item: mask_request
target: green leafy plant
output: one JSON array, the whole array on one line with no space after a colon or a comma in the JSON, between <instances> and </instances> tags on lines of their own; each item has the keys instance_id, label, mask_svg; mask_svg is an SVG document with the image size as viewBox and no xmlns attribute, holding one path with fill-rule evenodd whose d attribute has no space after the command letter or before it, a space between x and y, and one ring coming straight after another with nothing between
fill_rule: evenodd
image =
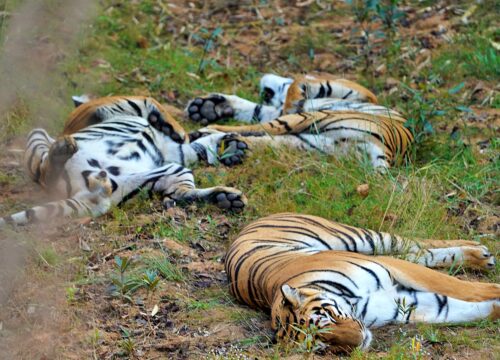
<instances>
[{"instance_id":1,"label":"green leafy plant","mask_svg":"<svg viewBox=\"0 0 500 360\"><path fill-rule=\"evenodd\" d=\"M404 17L404 12L400 11L398 7L400 0L377 0L373 2L376 16L381 20L387 30L392 34L396 31L397 21Z\"/></svg>"},{"instance_id":2,"label":"green leafy plant","mask_svg":"<svg viewBox=\"0 0 500 360\"><path fill-rule=\"evenodd\" d=\"M121 297L127 301L132 302L131 294L133 293L143 286L145 285L141 280L135 277L127 277L125 273L129 267L132 261L128 257L123 257L115 256L114 260L118 276L113 276L111 280L115 287L115 291L111 294L114 296Z\"/></svg>"},{"instance_id":3,"label":"green leafy plant","mask_svg":"<svg viewBox=\"0 0 500 360\"><path fill-rule=\"evenodd\" d=\"M406 297L402 297L404 298L395 300L395 302L397 306L398 312L402 317L410 318L411 314L416 308L415 304L407 304L406 301Z\"/></svg>"},{"instance_id":4,"label":"green leafy plant","mask_svg":"<svg viewBox=\"0 0 500 360\"><path fill-rule=\"evenodd\" d=\"M149 299L149 294L155 292L157 288L160 278L157 273L156 271L148 270L146 270L143 274L141 279L144 286L147 290L148 294L147 296Z\"/></svg>"},{"instance_id":5,"label":"green leafy plant","mask_svg":"<svg viewBox=\"0 0 500 360\"><path fill-rule=\"evenodd\" d=\"M122 350L125 356L132 356L134 353L136 346L136 344L133 338L130 333L127 329L122 328L122 339L119 343L119 346Z\"/></svg>"},{"instance_id":6,"label":"green leafy plant","mask_svg":"<svg viewBox=\"0 0 500 360\"><path fill-rule=\"evenodd\" d=\"M311 324L305 328L305 326L301 327L296 325L292 325L293 329L299 332L305 336L301 341L295 341L296 344L303 350L308 353L313 353L321 348L317 342L317 338L319 334L334 331L334 329L329 327L325 328L318 328L315 324Z\"/></svg>"},{"instance_id":7,"label":"green leafy plant","mask_svg":"<svg viewBox=\"0 0 500 360\"><path fill-rule=\"evenodd\" d=\"M202 74L208 65L214 65L216 64L214 59L206 59L207 54L213 49L216 40L219 35L223 32L222 28L218 27L211 32L204 28L203 27L200 31L202 35L201 36L197 34L193 34L193 38L203 43L203 52L196 73L198 74Z\"/></svg>"}]
</instances>

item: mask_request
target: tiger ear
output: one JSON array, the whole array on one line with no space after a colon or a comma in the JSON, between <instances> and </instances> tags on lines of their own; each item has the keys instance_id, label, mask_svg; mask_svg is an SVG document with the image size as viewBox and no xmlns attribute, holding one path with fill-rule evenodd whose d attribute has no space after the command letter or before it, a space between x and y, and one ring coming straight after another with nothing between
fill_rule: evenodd
<instances>
[{"instance_id":1,"label":"tiger ear","mask_svg":"<svg viewBox=\"0 0 500 360\"><path fill-rule=\"evenodd\" d=\"M72 96L72 98L75 108L89 101L91 101L90 100L89 96L84 94L85 95L76 96Z\"/></svg>"},{"instance_id":2,"label":"tiger ear","mask_svg":"<svg viewBox=\"0 0 500 360\"><path fill-rule=\"evenodd\" d=\"M291 287L287 284L283 284L285 285L282 285L281 290L285 303L286 304L290 305L294 308L298 308L300 305L302 301L302 297L299 291L295 288Z\"/></svg>"}]
</instances>

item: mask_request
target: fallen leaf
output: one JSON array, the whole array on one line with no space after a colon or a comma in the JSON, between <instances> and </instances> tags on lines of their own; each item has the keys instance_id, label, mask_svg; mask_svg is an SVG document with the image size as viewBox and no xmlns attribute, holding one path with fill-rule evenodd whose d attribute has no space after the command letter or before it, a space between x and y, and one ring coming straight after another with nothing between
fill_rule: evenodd
<instances>
[{"instance_id":1,"label":"fallen leaf","mask_svg":"<svg viewBox=\"0 0 500 360\"><path fill-rule=\"evenodd\" d=\"M174 240L170 239L164 239L163 241L163 245L170 251L175 253L179 253L182 256L189 256L193 258L197 258L196 252L189 247L180 244Z\"/></svg>"},{"instance_id":2,"label":"fallen leaf","mask_svg":"<svg viewBox=\"0 0 500 360\"><path fill-rule=\"evenodd\" d=\"M357 186L356 190L359 195L364 198L368 196L369 192L369 184L362 184L358 186Z\"/></svg>"},{"instance_id":3,"label":"fallen leaf","mask_svg":"<svg viewBox=\"0 0 500 360\"><path fill-rule=\"evenodd\" d=\"M388 221L392 223L393 223L397 221L399 217L395 214L391 213L386 213L384 217L384 221Z\"/></svg>"},{"instance_id":4,"label":"fallen leaf","mask_svg":"<svg viewBox=\"0 0 500 360\"><path fill-rule=\"evenodd\" d=\"M221 263L217 263L210 261L204 262L197 261L189 263L185 266L189 271L194 272L206 272L221 271L224 269L224 265Z\"/></svg>"}]
</instances>

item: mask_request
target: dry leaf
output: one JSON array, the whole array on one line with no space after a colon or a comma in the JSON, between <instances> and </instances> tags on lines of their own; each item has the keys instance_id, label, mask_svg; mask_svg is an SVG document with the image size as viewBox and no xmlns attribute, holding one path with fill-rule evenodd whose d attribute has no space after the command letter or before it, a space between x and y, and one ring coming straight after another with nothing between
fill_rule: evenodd
<instances>
[{"instance_id":1,"label":"dry leaf","mask_svg":"<svg viewBox=\"0 0 500 360\"><path fill-rule=\"evenodd\" d=\"M158 305L156 304L155 304L151 312L151 316L153 316L153 317L158 313L159 309Z\"/></svg>"},{"instance_id":2,"label":"dry leaf","mask_svg":"<svg viewBox=\"0 0 500 360\"><path fill-rule=\"evenodd\" d=\"M367 184L362 184L358 186L357 186L356 190L359 195L364 198L368 196L369 192L369 185Z\"/></svg>"},{"instance_id":3,"label":"dry leaf","mask_svg":"<svg viewBox=\"0 0 500 360\"><path fill-rule=\"evenodd\" d=\"M186 256L195 257L197 258L196 252L189 247L187 246L182 245L171 239L164 239L162 244L166 247L165 248L172 252L177 253L178 253L182 256Z\"/></svg>"}]
</instances>

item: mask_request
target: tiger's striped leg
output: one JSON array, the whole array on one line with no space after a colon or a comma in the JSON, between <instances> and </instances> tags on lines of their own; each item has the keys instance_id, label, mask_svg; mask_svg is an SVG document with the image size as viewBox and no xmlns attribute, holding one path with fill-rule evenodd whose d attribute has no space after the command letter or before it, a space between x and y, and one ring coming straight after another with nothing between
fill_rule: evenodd
<instances>
[{"instance_id":1,"label":"tiger's striped leg","mask_svg":"<svg viewBox=\"0 0 500 360\"><path fill-rule=\"evenodd\" d=\"M377 232L370 230L364 230L361 235L362 243L358 245L356 252L368 254L385 255L403 255L406 260L432 268L447 267L457 267L462 264L467 267L477 268L490 270L494 268L496 263L495 258L486 247L474 241L458 240L433 240L417 241L408 239L395 235L383 232ZM347 249L349 252L353 249Z\"/></svg>"},{"instance_id":2,"label":"tiger's striped leg","mask_svg":"<svg viewBox=\"0 0 500 360\"><path fill-rule=\"evenodd\" d=\"M455 240L449 241L438 241L437 247L433 247L432 244L419 243L427 247L408 254L406 258L410 261L430 267L453 267L458 268L458 266L463 265L467 267L490 270L495 268L496 262L495 258L486 247L477 243L471 241Z\"/></svg>"},{"instance_id":3,"label":"tiger's striped leg","mask_svg":"<svg viewBox=\"0 0 500 360\"><path fill-rule=\"evenodd\" d=\"M410 305L406 299L413 299L417 305L413 311L409 310L409 322L415 322L438 323L450 323L464 322L484 319L489 317L493 320L500 318L500 301L494 299L490 300L475 302L465 301L430 292L412 292L404 291L400 293L401 305L403 297L406 301L406 306L415 304L410 301ZM401 320L405 321L403 312L400 313Z\"/></svg>"},{"instance_id":4,"label":"tiger's striped leg","mask_svg":"<svg viewBox=\"0 0 500 360\"><path fill-rule=\"evenodd\" d=\"M273 106L266 105L262 105L246 100L234 95L215 94L211 94L202 98L197 98L188 103L186 108L186 112L191 120L198 122L202 125L206 125L223 119L234 118L240 121L251 123L267 122L277 118L281 113L281 109Z\"/></svg>"},{"instance_id":5,"label":"tiger's striped leg","mask_svg":"<svg viewBox=\"0 0 500 360\"><path fill-rule=\"evenodd\" d=\"M49 136L47 132L43 129L33 129L28 136L24 158L24 162L30 177L36 182L45 187L45 178L47 171L49 147L56 141Z\"/></svg>"},{"instance_id":6,"label":"tiger's striped leg","mask_svg":"<svg viewBox=\"0 0 500 360\"><path fill-rule=\"evenodd\" d=\"M464 322L484 319L489 317L493 320L500 318L500 301L494 297L495 289L488 294L484 293L481 299L465 300L435 292L417 290L410 288L381 289L372 293L357 305L358 315L369 328L377 327L396 322L403 323L414 322L437 323L451 323ZM462 281L461 286L468 289L472 283ZM496 294L498 297L500 290L497 286Z\"/></svg>"},{"instance_id":7,"label":"tiger's striped leg","mask_svg":"<svg viewBox=\"0 0 500 360\"><path fill-rule=\"evenodd\" d=\"M246 198L241 191L233 188L220 186L210 188L200 189L196 188L192 171L177 164L172 163L153 170L148 172L132 174L120 179L124 187L121 191L121 195L120 204L137 194L140 190L144 188L161 193L164 197L164 206L169 207L178 201L184 201L188 202L201 200L212 203L223 209L239 211L243 209L247 202Z\"/></svg>"},{"instance_id":8,"label":"tiger's striped leg","mask_svg":"<svg viewBox=\"0 0 500 360\"><path fill-rule=\"evenodd\" d=\"M44 129L35 129L28 135L27 148L25 154L25 164L32 179L44 187L50 189L51 187L59 177L66 161L77 151L77 147L76 143L72 137L67 135L55 140L49 136Z\"/></svg>"},{"instance_id":9,"label":"tiger's striped leg","mask_svg":"<svg viewBox=\"0 0 500 360\"><path fill-rule=\"evenodd\" d=\"M500 312L500 285L496 284L465 281L419 265L402 260L388 257L379 257L375 260L388 269L393 280L398 286L392 290L381 290L379 296L383 296L385 291L389 295L383 306L377 306L376 302L372 302L378 296L369 295L374 317L380 313L380 309L390 304L390 298L396 299L393 320L406 321L445 322L456 322L469 321L488 317L499 318ZM370 309L368 304L367 314Z\"/></svg>"}]
</instances>

